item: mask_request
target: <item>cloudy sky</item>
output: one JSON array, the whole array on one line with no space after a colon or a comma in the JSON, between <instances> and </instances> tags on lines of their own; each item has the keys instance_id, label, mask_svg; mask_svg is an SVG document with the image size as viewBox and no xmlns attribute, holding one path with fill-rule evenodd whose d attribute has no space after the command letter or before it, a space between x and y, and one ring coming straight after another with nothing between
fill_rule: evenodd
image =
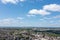
<instances>
[{"instance_id":1,"label":"cloudy sky","mask_svg":"<svg viewBox=\"0 0 60 40\"><path fill-rule=\"evenodd\" d=\"M60 27L60 0L0 0L0 28L1 26L4 27L20 27L24 26L27 27L25 26L29 27L31 26L32 27Z\"/></svg>"}]
</instances>

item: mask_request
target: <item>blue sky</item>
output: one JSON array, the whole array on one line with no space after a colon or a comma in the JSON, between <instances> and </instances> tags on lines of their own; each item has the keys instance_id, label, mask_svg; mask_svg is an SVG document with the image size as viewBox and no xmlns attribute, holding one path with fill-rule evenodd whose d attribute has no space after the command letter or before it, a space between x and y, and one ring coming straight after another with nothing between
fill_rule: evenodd
<instances>
[{"instance_id":1,"label":"blue sky","mask_svg":"<svg viewBox=\"0 0 60 40\"><path fill-rule=\"evenodd\" d=\"M29 27L31 26L32 27L60 27L60 0L0 0L0 26L14 27L20 27L24 26L27 27L25 26Z\"/></svg>"}]
</instances>

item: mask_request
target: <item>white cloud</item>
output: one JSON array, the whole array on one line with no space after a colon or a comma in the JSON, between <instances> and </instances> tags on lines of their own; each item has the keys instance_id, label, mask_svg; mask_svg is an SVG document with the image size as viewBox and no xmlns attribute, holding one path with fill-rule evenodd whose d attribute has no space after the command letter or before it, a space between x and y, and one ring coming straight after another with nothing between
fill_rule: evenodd
<instances>
[{"instance_id":1,"label":"white cloud","mask_svg":"<svg viewBox=\"0 0 60 40\"><path fill-rule=\"evenodd\" d=\"M34 17L36 15L31 15L29 14L26 16L30 17Z\"/></svg>"},{"instance_id":2,"label":"white cloud","mask_svg":"<svg viewBox=\"0 0 60 40\"><path fill-rule=\"evenodd\" d=\"M22 23L23 23L21 19L19 18L20 19L19 21L16 17L15 19L13 18L7 18L5 19L0 19L0 26L18 26Z\"/></svg>"},{"instance_id":3,"label":"white cloud","mask_svg":"<svg viewBox=\"0 0 60 40\"><path fill-rule=\"evenodd\" d=\"M23 2L27 0L25 0L20 0L20 2Z\"/></svg>"},{"instance_id":4,"label":"white cloud","mask_svg":"<svg viewBox=\"0 0 60 40\"><path fill-rule=\"evenodd\" d=\"M39 19L42 20L44 21L44 19Z\"/></svg>"},{"instance_id":5,"label":"white cloud","mask_svg":"<svg viewBox=\"0 0 60 40\"><path fill-rule=\"evenodd\" d=\"M44 19L49 20L53 19L49 17L44 17Z\"/></svg>"},{"instance_id":6,"label":"white cloud","mask_svg":"<svg viewBox=\"0 0 60 40\"><path fill-rule=\"evenodd\" d=\"M1 2L5 4L9 3L16 4L19 2L23 2L27 0L1 0Z\"/></svg>"},{"instance_id":7,"label":"white cloud","mask_svg":"<svg viewBox=\"0 0 60 40\"><path fill-rule=\"evenodd\" d=\"M10 3L16 4L18 1L19 0L1 0L1 2L5 4Z\"/></svg>"},{"instance_id":8,"label":"white cloud","mask_svg":"<svg viewBox=\"0 0 60 40\"><path fill-rule=\"evenodd\" d=\"M60 5L56 4L51 4L43 6L43 8L38 10L37 9L33 9L28 12L30 14L34 14L37 15L35 14L46 15L50 15L51 13L52 12L60 12ZM50 10L51 12L49 12Z\"/></svg>"},{"instance_id":9,"label":"white cloud","mask_svg":"<svg viewBox=\"0 0 60 40\"><path fill-rule=\"evenodd\" d=\"M60 15L57 15L52 18L60 18Z\"/></svg>"},{"instance_id":10,"label":"white cloud","mask_svg":"<svg viewBox=\"0 0 60 40\"><path fill-rule=\"evenodd\" d=\"M22 20L25 19L21 17L18 17L16 18Z\"/></svg>"},{"instance_id":11,"label":"white cloud","mask_svg":"<svg viewBox=\"0 0 60 40\"><path fill-rule=\"evenodd\" d=\"M43 6L43 10L53 11L57 11L60 12L60 5L56 4L51 4Z\"/></svg>"},{"instance_id":12,"label":"white cloud","mask_svg":"<svg viewBox=\"0 0 60 40\"><path fill-rule=\"evenodd\" d=\"M51 27L60 27L60 24L56 23L54 24L50 24Z\"/></svg>"},{"instance_id":13,"label":"white cloud","mask_svg":"<svg viewBox=\"0 0 60 40\"><path fill-rule=\"evenodd\" d=\"M39 10L39 14L44 15L49 15L51 13L44 10Z\"/></svg>"},{"instance_id":14,"label":"white cloud","mask_svg":"<svg viewBox=\"0 0 60 40\"><path fill-rule=\"evenodd\" d=\"M49 15L51 13L44 10L41 10L33 9L28 12L30 14L34 14L37 15L35 14L45 15Z\"/></svg>"},{"instance_id":15,"label":"white cloud","mask_svg":"<svg viewBox=\"0 0 60 40\"><path fill-rule=\"evenodd\" d=\"M56 19L60 19L60 15L56 15L56 16L49 17L45 17L42 19L51 20Z\"/></svg>"},{"instance_id":16,"label":"white cloud","mask_svg":"<svg viewBox=\"0 0 60 40\"><path fill-rule=\"evenodd\" d=\"M39 10L35 9L33 9L28 12L31 14L38 14Z\"/></svg>"},{"instance_id":17,"label":"white cloud","mask_svg":"<svg viewBox=\"0 0 60 40\"><path fill-rule=\"evenodd\" d=\"M0 22L0 26L8 26L12 24L12 22L13 24L15 20L10 18L6 18L8 19L1 19Z\"/></svg>"}]
</instances>

